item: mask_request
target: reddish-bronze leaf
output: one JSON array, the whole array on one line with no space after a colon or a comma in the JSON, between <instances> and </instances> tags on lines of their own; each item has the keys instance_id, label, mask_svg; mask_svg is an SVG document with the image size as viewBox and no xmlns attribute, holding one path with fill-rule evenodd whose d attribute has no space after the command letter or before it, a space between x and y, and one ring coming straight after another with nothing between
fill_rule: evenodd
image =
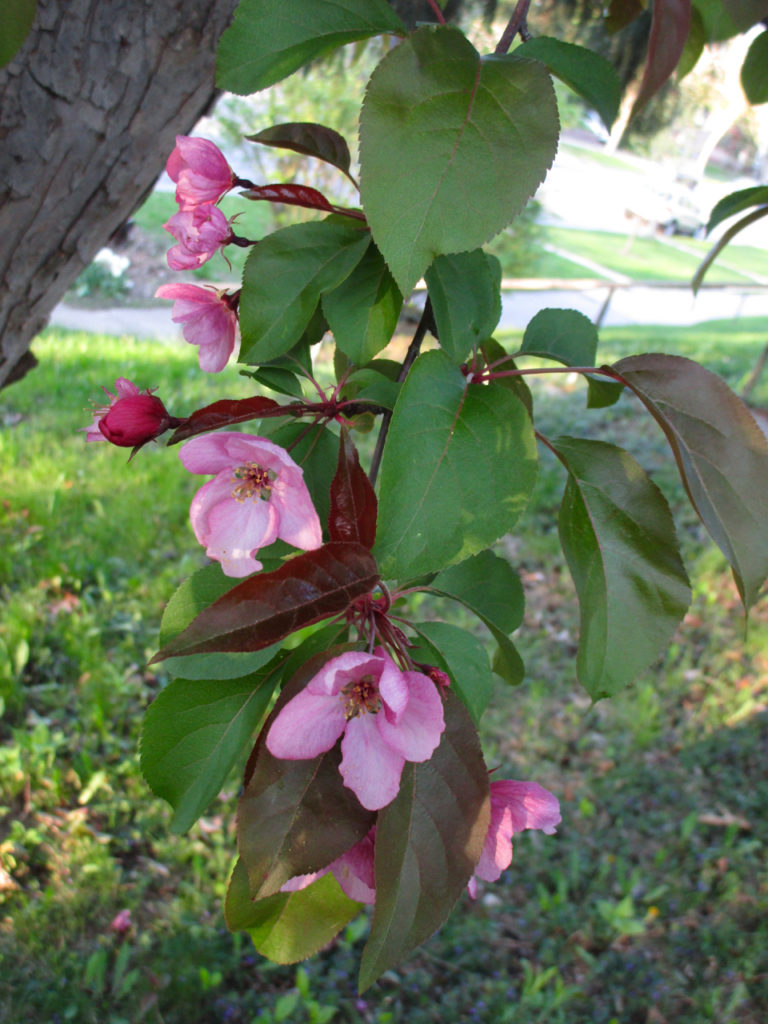
<instances>
[{"instance_id":1,"label":"reddish-bronze leaf","mask_svg":"<svg viewBox=\"0 0 768 1024\"><path fill-rule=\"evenodd\" d=\"M333 207L323 194L311 187L294 184L272 184L263 186L257 186L240 193L246 198L253 200L263 200L327 211L332 211Z\"/></svg>"},{"instance_id":2,"label":"reddish-bronze leaf","mask_svg":"<svg viewBox=\"0 0 768 1024\"><path fill-rule=\"evenodd\" d=\"M329 537L333 541L351 541L358 542L368 549L372 549L375 539L377 515L377 501L373 487L359 460L358 452L346 428L342 427L340 437L339 454L336 473L331 485L330 494Z\"/></svg>"},{"instance_id":3,"label":"reddish-bronze leaf","mask_svg":"<svg viewBox=\"0 0 768 1024\"><path fill-rule=\"evenodd\" d=\"M183 419L168 441L168 445L175 444L198 434L214 430L233 424L260 418L292 415L295 410L290 406L281 405L270 398L259 396L254 396L241 400L227 399L218 401L195 411L190 416Z\"/></svg>"},{"instance_id":4,"label":"reddish-bronze leaf","mask_svg":"<svg viewBox=\"0 0 768 1024\"><path fill-rule=\"evenodd\" d=\"M301 122L297 123L286 123L269 127L251 136L247 136L248 140L270 146L292 150L301 154L318 158L338 168L356 184L350 173L351 158L348 146L343 137L333 129L314 123Z\"/></svg>"},{"instance_id":5,"label":"reddish-bronze leaf","mask_svg":"<svg viewBox=\"0 0 768 1024\"><path fill-rule=\"evenodd\" d=\"M633 114L643 107L673 73L683 52L689 31L691 15L691 0L654 0L648 51L645 69L639 93L633 107Z\"/></svg>"},{"instance_id":6,"label":"reddish-bronze leaf","mask_svg":"<svg viewBox=\"0 0 768 1024\"><path fill-rule=\"evenodd\" d=\"M768 507L768 444L747 408L719 377L692 361L682 357L650 353L621 360L613 367L645 405L663 429L673 451L685 489L697 514L731 565L736 583L746 608L756 600L768 573L768 532L765 526L765 512Z\"/></svg>"},{"instance_id":7,"label":"reddish-bronze leaf","mask_svg":"<svg viewBox=\"0 0 768 1024\"><path fill-rule=\"evenodd\" d=\"M369 592L379 580L376 562L366 548L357 543L331 542L316 550L302 553L270 573L258 573L246 579L197 615L190 625L154 656L153 663L169 657L213 652L256 651L277 642L303 627L344 612L354 599Z\"/></svg>"},{"instance_id":8,"label":"reddish-bronze leaf","mask_svg":"<svg viewBox=\"0 0 768 1024\"><path fill-rule=\"evenodd\" d=\"M428 762L405 765L399 795L378 814L375 847L376 900L370 936L361 961L359 987L361 992L429 936L444 922L466 885L481 854L489 826L490 810L488 776L475 727L460 700L449 691L445 705L446 728L439 747Z\"/></svg>"},{"instance_id":9,"label":"reddish-bronze leaf","mask_svg":"<svg viewBox=\"0 0 768 1024\"><path fill-rule=\"evenodd\" d=\"M306 760L281 760L270 754L265 742L269 728L282 707L312 679L328 660L355 646L348 644L330 648L306 661L285 686L257 742L249 763L250 769L238 810L238 848L249 877L251 898L261 899L276 893L291 877L321 870L363 838L375 822L376 813L364 809L350 789L344 785L339 769L340 753L338 744L325 754Z\"/></svg>"}]
</instances>

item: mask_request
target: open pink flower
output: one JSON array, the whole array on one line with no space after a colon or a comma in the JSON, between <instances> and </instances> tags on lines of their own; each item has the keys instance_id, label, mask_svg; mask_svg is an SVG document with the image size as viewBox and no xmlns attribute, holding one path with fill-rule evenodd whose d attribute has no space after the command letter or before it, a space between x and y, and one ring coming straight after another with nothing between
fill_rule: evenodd
<instances>
[{"instance_id":1,"label":"open pink flower","mask_svg":"<svg viewBox=\"0 0 768 1024\"><path fill-rule=\"evenodd\" d=\"M143 445L166 431L174 422L161 400L152 394L152 389L140 390L137 385L124 378L118 378L115 384L115 395L104 388L109 400L109 406L95 410L93 422L87 428L82 428L86 433L86 442L107 441L119 447L135 447Z\"/></svg>"},{"instance_id":2,"label":"open pink flower","mask_svg":"<svg viewBox=\"0 0 768 1024\"><path fill-rule=\"evenodd\" d=\"M220 562L224 573L233 577L243 577L263 567L255 557L258 549L270 545L278 538L305 550L314 550L322 545L321 525L303 478L302 470L284 449L261 437L233 432L196 437L182 447L179 454L184 465L192 473L217 475L197 492L191 504L190 518L197 540L205 546L207 555Z\"/></svg>"},{"instance_id":3,"label":"open pink flower","mask_svg":"<svg viewBox=\"0 0 768 1024\"><path fill-rule=\"evenodd\" d=\"M238 328L237 314L233 308L230 296L213 288L181 283L162 285L155 293L156 297L176 300L172 312L172 320L183 325L182 332L186 341L199 347L198 357L201 369L207 372L219 372L225 367L235 347Z\"/></svg>"},{"instance_id":4,"label":"open pink flower","mask_svg":"<svg viewBox=\"0 0 768 1024\"><path fill-rule=\"evenodd\" d=\"M512 861L512 838L515 833L528 829L539 829L548 834L554 833L555 827L561 820L559 804L555 796L535 782L508 780L490 782L491 819L483 850L468 887L471 897L476 896L478 878L491 882L496 881Z\"/></svg>"},{"instance_id":5,"label":"open pink flower","mask_svg":"<svg viewBox=\"0 0 768 1024\"><path fill-rule=\"evenodd\" d=\"M172 247L167 254L167 261L170 268L175 270L194 269L200 266L211 258L217 250L231 241L233 237L231 226L219 208L211 204L206 204L190 209L182 210L172 216L162 227L177 239L178 244Z\"/></svg>"},{"instance_id":6,"label":"open pink flower","mask_svg":"<svg viewBox=\"0 0 768 1024\"><path fill-rule=\"evenodd\" d=\"M435 684L422 673L400 670L386 651L380 647L374 653L348 652L329 660L304 688L283 707L270 728L266 742L268 750L278 758L293 760L313 758L330 749L342 735L340 772L346 784L366 809L377 810L389 804L397 794L405 761L423 762L429 759L438 745L445 727L442 702Z\"/></svg>"},{"instance_id":7,"label":"open pink flower","mask_svg":"<svg viewBox=\"0 0 768 1024\"><path fill-rule=\"evenodd\" d=\"M167 162L166 169L169 176L177 185L176 199L181 209L185 210L209 203L215 203L237 183L237 178L219 149L211 140L182 136L176 136L176 145Z\"/></svg>"},{"instance_id":8,"label":"open pink flower","mask_svg":"<svg viewBox=\"0 0 768 1024\"><path fill-rule=\"evenodd\" d=\"M376 826L373 826L366 836L324 869L318 872L296 876L282 886L281 891L288 892L299 891L329 872L333 874L345 894L351 899L361 903L374 904L375 898L374 846Z\"/></svg>"}]
</instances>

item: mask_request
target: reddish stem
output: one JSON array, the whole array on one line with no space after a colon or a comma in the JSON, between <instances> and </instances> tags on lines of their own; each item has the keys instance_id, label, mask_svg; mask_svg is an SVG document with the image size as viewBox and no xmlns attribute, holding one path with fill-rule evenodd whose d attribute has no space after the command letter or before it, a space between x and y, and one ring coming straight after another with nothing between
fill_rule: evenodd
<instances>
[{"instance_id":1,"label":"reddish stem","mask_svg":"<svg viewBox=\"0 0 768 1024\"><path fill-rule=\"evenodd\" d=\"M498 55L502 55L507 53L518 31L524 40L529 37L526 25L526 20L528 11L530 4L530 0L518 0L514 11L498 43L494 52Z\"/></svg>"},{"instance_id":2,"label":"reddish stem","mask_svg":"<svg viewBox=\"0 0 768 1024\"><path fill-rule=\"evenodd\" d=\"M428 4L432 10L439 24L444 25L446 24L442 11L437 2L437 0L427 0Z\"/></svg>"}]
</instances>

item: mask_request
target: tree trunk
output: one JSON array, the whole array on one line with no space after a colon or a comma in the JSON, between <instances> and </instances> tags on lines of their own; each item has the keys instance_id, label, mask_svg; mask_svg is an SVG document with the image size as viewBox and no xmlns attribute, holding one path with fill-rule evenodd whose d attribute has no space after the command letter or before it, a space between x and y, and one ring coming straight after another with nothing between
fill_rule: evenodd
<instances>
[{"instance_id":1,"label":"tree trunk","mask_svg":"<svg viewBox=\"0 0 768 1024\"><path fill-rule=\"evenodd\" d=\"M84 267L142 201L161 172L176 135L187 133L214 100L214 63L217 43L236 5L236 0L40 0L32 32L13 61L0 72L0 240L0 388L22 376L35 362L28 349L32 339L45 325L52 309Z\"/></svg>"}]
</instances>

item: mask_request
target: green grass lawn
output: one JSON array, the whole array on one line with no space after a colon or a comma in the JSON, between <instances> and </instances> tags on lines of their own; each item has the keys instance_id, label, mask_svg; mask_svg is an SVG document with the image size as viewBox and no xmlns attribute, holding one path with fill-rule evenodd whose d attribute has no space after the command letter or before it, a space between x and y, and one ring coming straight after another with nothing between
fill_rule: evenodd
<instances>
[{"instance_id":1,"label":"green grass lawn","mask_svg":"<svg viewBox=\"0 0 768 1024\"><path fill-rule=\"evenodd\" d=\"M164 603L177 583L205 560L187 524L188 503L197 486L171 450L151 445L128 464L126 451L83 441L91 402L120 375L154 386L173 413L182 413L225 394L243 396L249 384L232 369L217 377L200 375L191 348L48 331L35 345L40 367L0 395L0 1018L12 1022L207 1024L285 1021L536 1024L646 1024L651 1005L659 1022L763 1024L768 999L768 785L766 781L768 607L754 610L746 644L735 587L684 502L659 429L627 398L607 410L587 410L570 377L531 381L538 427L543 433L570 432L625 444L654 475L676 509L681 542L694 582L694 604L662 659L622 697L593 706L573 681L578 619L570 580L554 539L563 475L544 454L534 499L518 535L497 545L520 571L527 597L526 621L516 638L529 675L517 690L499 688L482 733L489 761L512 777L537 779L561 799L564 821L553 838L529 832L516 838L513 867L474 902L465 897L442 930L358 1000L354 976L368 925L364 914L326 951L301 967L274 967L256 955L247 936L228 934L221 915L226 873L233 860L237 775L187 836L170 834L168 808L148 792L138 770L138 736L143 710L169 679L148 665ZM669 330L612 329L601 332L602 358L612 359L648 348L691 354L738 386L766 340L767 323L743 321ZM132 926L122 939L108 925L123 908L131 910ZM433 600L434 615L448 611Z\"/></svg>"}]
</instances>

